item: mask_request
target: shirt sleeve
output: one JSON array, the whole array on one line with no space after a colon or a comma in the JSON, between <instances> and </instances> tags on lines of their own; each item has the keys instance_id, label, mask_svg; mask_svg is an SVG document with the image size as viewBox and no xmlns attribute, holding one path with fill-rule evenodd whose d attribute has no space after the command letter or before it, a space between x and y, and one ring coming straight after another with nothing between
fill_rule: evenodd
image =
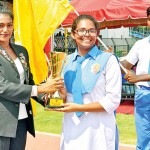
<instances>
[{"instance_id":1,"label":"shirt sleeve","mask_svg":"<svg viewBox=\"0 0 150 150\"><path fill-rule=\"evenodd\" d=\"M37 96L38 94L37 89L37 85L33 85L32 87L31 96Z\"/></svg>"},{"instance_id":2,"label":"shirt sleeve","mask_svg":"<svg viewBox=\"0 0 150 150\"><path fill-rule=\"evenodd\" d=\"M108 113L112 113L116 110L120 103L121 99L122 82L122 79L120 67L118 62L116 58L114 57L116 56L111 56L108 61L105 69L105 78L106 82L105 85L106 83L105 95L101 100L100 98L99 102Z\"/></svg>"},{"instance_id":3,"label":"shirt sleeve","mask_svg":"<svg viewBox=\"0 0 150 150\"><path fill-rule=\"evenodd\" d=\"M134 65L135 65L138 60L138 52L140 48L141 44L140 43L142 42L138 41L133 45L133 46L126 57L125 58L128 62Z\"/></svg>"}]
</instances>

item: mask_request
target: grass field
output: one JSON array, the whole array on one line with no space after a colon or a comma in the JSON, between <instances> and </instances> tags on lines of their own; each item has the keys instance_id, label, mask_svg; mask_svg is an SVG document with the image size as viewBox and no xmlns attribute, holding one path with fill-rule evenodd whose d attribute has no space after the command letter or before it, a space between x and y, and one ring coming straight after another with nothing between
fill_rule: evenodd
<instances>
[{"instance_id":1,"label":"grass field","mask_svg":"<svg viewBox=\"0 0 150 150\"><path fill-rule=\"evenodd\" d=\"M42 108L39 104L35 104L37 105L36 107L35 124L36 131L52 133L56 134L60 134L61 133L62 121L63 113L58 112L46 111L45 111L43 107ZM135 145L136 143L136 138L134 122L134 117L133 115L129 115L117 114L116 119L117 117L117 122L119 130L120 142L121 143L126 144L130 144Z\"/></svg>"}]
</instances>

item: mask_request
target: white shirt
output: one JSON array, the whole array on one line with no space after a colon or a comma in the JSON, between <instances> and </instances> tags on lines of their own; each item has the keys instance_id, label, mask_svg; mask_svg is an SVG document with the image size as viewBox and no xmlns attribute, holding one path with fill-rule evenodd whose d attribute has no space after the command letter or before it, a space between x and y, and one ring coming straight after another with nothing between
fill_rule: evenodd
<instances>
[{"instance_id":1,"label":"white shirt","mask_svg":"<svg viewBox=\"0 0 150 150\"><path fill-rule=\"evenodd\" d=\"M100 112L85 112L82 116L78 118L74 112L66 113L64 113L63 128L63 130L61 140L61 150L114 150L115 148L115 142L116 122L114 112L116 110L120 103L121 97L121 90L122 80L121 75L120 68L116 59L113 55L109 59L105 68L100 75L96 84L94 88L91 93L83 95L83 102L86 104L94 102L98 102L103 106L106 111ZM67 102L73 102L73 96L71 93L67 93ZM83 61L82 65L86 65L84 63Z\"/></svg>"},{"instance_id":2,"label":"white shirt","mask_svg":"<svg viewBox=\"0 0 150 150\"><path fill-rule=\"evenodd\" d=\"M24 74L24 70L22 65L19 59L20 58L16 58L14 61L14 63L15 63L20 76L20 83L23 84L24 84L25 77ZM19 108L19 114L18 119L23 119L28 117L25 105L26 104L20 103Z\"/></svg>"},{"instance_id":3,"label":"white shirt","mask_svg":"<svg viewBox=\"0 0 150 150\"><path fill-rule=\"evenodd\" d=\"M131 49L125 59L130 63L134 65L135 65L137 61L138 62L136 70L136 74L138 75L143 74L148 74L148 70L150 63L150 36L148 37L147 37L143 39L136 42ZM149 86L147 82L139 82L136 84L140 85Z\"/></svg>"}]
</instances>

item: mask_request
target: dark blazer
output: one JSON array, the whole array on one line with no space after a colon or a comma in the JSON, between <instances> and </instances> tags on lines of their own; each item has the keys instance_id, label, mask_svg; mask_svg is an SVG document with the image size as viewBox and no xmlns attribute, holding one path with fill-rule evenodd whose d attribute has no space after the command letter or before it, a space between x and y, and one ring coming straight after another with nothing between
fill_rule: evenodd
<instances>
[{"instance_id":1,"label":"dark blazer","mask_svg":"<svg viewBox=\"0 0 150 150\"><path fill-rule=\"evenodd\" d=\"M28 117L28 130L34 137L35 135L32 108L30 100L31 93L32 89L32 85L34 85L33 77L30 71L29 63L29 59L27 51L24 47L14 44L10 44L17 56L21 61L22 64L24 68L25 76L25 80L24 84L20 84L20 77L17 69L14 62L13 61L7 54L5 50L0 46L0 136L11 137L15 137L16 135L16 131L18 122L19 106L20 101L26 105ZM38 98L33 96L34 99L43 105L45 103Z\"/></svg>"}]
</instances>

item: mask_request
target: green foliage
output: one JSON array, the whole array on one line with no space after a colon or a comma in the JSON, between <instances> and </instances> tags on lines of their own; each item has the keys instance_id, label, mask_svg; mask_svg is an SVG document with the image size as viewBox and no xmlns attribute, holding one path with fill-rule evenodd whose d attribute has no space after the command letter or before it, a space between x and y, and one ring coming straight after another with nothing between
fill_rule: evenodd
<instances>
[{"instance_id":1,"label":"green foliage","mask_svg":"<svg viewBox=\"0 0 150 150\"><path fill-rule=\"evenodd\" d=\"M63 113L58 112L46 111L45 111L43 107L38 104L37 103L36 110L36 115L34 119L35 121L35 125L36 131L45 132L56 134L61 134L62 123ZM128 144L132 144L135 145L136 143L136 137L134 121L134 116L132 115L128 115L118 114L116 115L119 132L120 143Z\"/></svg>"}]
</instances>

